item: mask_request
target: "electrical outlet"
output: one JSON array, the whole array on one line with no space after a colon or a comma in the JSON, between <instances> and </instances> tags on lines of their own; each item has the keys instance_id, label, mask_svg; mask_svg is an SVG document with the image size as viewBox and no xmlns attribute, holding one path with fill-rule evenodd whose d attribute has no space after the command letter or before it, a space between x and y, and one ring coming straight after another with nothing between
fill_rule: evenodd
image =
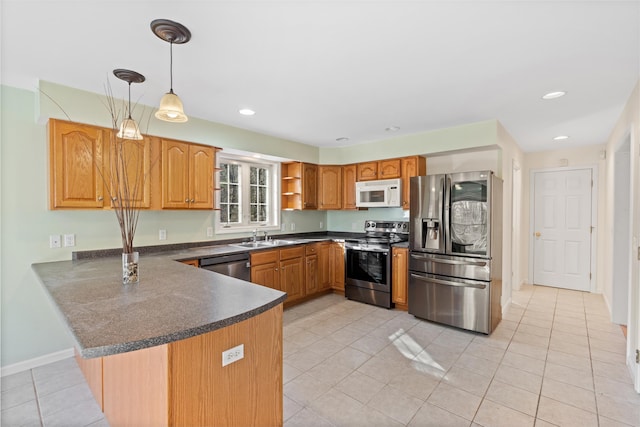
<instances>
[{"instance_id":1,"label":"electrical outlet","mask_svg":"<svg viewBox=\"0 0 640 427\"><path fill-rule=\"evenodd\" d=\"M73 234L65 234L64 237L64 246L67 247L74 247L75 245L75 235Z\"/></svg>"},{"instance_id":2,"label":"electrical outlet","mask_svg":"<svg viewBox=\"0 0 640 427\"><path fill-rule=\"evenodd\" d=\"M50 248L60 248L61 246L61 236L59 235L50 235L49 238L49 242Z\"/></svg>"},{"instance_id":3,"label":"electrical outlet","mask_svg":"<svg viewBox=\"0 0 640 427\"><path fill-rule=\"evenodd\" d=\"M166 230L164 229L159 229L159 240L166 240L167 238Z\"/></svg>"},{"instance_id":4,"label":"electrical outlet","mask_svg":"<svg viewBox=\"0 0 640 427\"><path fill-rule=\"evenodd\" d=\"M295 223L291 223L290 225L290 229L291 231L295 231L296 227Z\"/></svg>"},{"instance_id":5,"label":"electrical outlet","mask_svg":"<svg viewBox=\"0 0 640 427\"><path fill-rule=\"evenodd\" d=\"M213 231L213 227L207 227L206 233L207 237L213 237L214 232Z\"/></svg>"},{"instance_id":6,"label":"electrical outlet","mask_svg":"<svg viewBox=\"0 0 640 427\"><path fill-rule=\"evenodd\" d=\"M324 222L320 221L319 226L320 229L324 228L323 227L323 223Z\"/></svg>"},{"instance_id":7,"label":"electrical outlet","mask_svg":"<svg viewBox=\"0 0 640 427\"><path fill-rule=\"evenodd\" d=\"M282 223L281 226L281 231L284 232L286 231L286 223Z\"/></svg>"},{"instance_id":8,"label":"electrical outlet","mask_svg":"<svg viewBox=\"0 0 640 427\"><path fill-rule=\"evenodd\" d=\"M228 350L222 352L222 365L223 367L235 362L244 358L244 346L245 345L241 344L237 346Z\"/></svg>"}]
</instances>

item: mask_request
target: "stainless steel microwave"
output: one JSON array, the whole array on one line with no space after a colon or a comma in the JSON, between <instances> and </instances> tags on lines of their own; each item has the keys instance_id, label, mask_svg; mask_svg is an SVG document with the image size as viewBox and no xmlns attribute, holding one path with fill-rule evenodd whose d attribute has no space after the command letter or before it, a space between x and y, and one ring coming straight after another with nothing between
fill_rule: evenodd
<instances>
[{"instance_id":1,"label":"stainless steel microwave","mask_svg":"<svg viewBox=\"0 0 640 427\"><path fill-rule=\"evenodd\" d=\"M390 179L388 180L362 181L356 183L356 207L401 207L401 188L402 184L401 179Z\"/></svg>"}]
</instances>

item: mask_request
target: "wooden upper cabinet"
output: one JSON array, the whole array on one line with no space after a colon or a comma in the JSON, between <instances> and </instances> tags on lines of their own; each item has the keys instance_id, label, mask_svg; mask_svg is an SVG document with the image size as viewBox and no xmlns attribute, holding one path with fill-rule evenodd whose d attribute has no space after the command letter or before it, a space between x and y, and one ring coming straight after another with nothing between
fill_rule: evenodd
<instances>
[{"instance_id":1,"label":"wooden upper cabinet","mask_svg":"<svg viewBox=\"0 0 640 427\"><path fill-rule=\"evenodd\" d=\"M49 156L50 166L50 208L102 208L105 204L105 182L102 177L104 145L108 136L103 128L52 119L49 121L50 151Z\"/></svg>"},{"instance_id":2,"label":"wooden upper cabinet","mask_svg":"<svg viewBox=\"0 0 640 427\"><path fill-rule=\"evenodd\" d=\"M382 160L378 162L378 179L386 179L401 178L401 159L390 159L388 160Z\"/></svg>"},{"instance_id":3,"label":"wooden upper cabinet","mask_svg":"<svg viewBox=\"0 0 640 427\"><path fill-rule=\"evenodd\" d=\"M189 175L190 193L189 208L196 209L214 209L214 193L213 195L214 181L215 149L212 147L196 145L190 145L189 150Z\"/></svg>"},{"instance_id":4,"label":"wooden upper cabinet","mask_svg":"<svg viewBox=\"0 0 640 427\"><path fill-rule=\"evenodd\" d=\"M426 158L421 156L413 156L409 157L401 158L402 184L402 208L406 210L410 208L410 178L414 176L422 176L426 175Z\"/></svg>"},{"instance_id":5,"label":"wooden upper cabinet","mask_svg":"<svg viewBox=\"0 0 640 427\"><path fill-rule=\"evenodd\" d=\"M318 209L325 210L339 210L342 206L342 166L337 166L321 165L318 167L319 189L319 204Z\"/></svg>"},{"instance_id":6,"label":"wooden upper cabinet","mask_svg":"<svg viewBox=\"0 0 640 427\"><path fill-rule=\"evenodd\" d=\"M378 179L378 161L371 161L373 162L357 163L357 181L361 181L374 180Z\"/></svg>"},{"instance_id":7,"label":"wooden upper cabinet","mask_svg":"<svg viewBox=\"0 0 640 427\"><path fill-rule=\"evenodd\" d=\"M215 147L203 146L177 141L162 139L162 209L213 209L213 173L215 161Z\"/></svg>"},{"instance_id":8,"label":"wooden upper cabinet","mask_svg":"<svg viewBox=\"0 0 640 427\"><path fill-rule=\"evenodd\" d=\"M151 208L152 154L152 138L146 137L142 140L124 140L110 137L105 152L105 178L110 189L107 195L111 198L110 205L114 205L114 198L123 198L132 201L129 205L139 208ZM118 182L111 178L117 176L116 164L124 165L119 174L127 184L122 184L118 189ZM116 163L115 156L125 159Z\"/></svg>"},{"instance_id":9,"label":"wooden upper cabinet","mask_svg":"<svg viewBox=\"0 0 640 427\"><path fill-rule=\"evenodd\" d=\"M282 210L310 210L317 209L318 203L318 165L299 162L285 162L281 164L282 181L281 186Z\"/></svg>"},{"instance_id":10,"label":"wooden upper cabinet","mask_svg":"<svg viewBox=\"0 0 640 427\"><path fill-rule=\"evenodd\" d=\"M356 197L355 186L357 179L357 164L352 164L350 165L346 165L342 167L343 191L343 198L342 209L347 210L353 209L353 210L357 209L356 204Z\"/></svg>"},{"instance_id":11,"label":"wooden upper cabinet","mask_svg":"<svg viewBox=\"0 0 640 427\"><path fill-rule=\"evenodd\" d=\"M318 205L318 166L314 164L304 163L302 165L302 210L308 210L317 209Z\"/></svg>"},{"instance_id":12,"label":"wooden upper cabinet","mask_svg":"<svg viewBox=\"0 0 640 427\"><path fill-rule=\"evenodd\" d=\"M162 208L188 208L189 204L189 144L171 140L162 139Z\"/></svg>"}]
</instances>

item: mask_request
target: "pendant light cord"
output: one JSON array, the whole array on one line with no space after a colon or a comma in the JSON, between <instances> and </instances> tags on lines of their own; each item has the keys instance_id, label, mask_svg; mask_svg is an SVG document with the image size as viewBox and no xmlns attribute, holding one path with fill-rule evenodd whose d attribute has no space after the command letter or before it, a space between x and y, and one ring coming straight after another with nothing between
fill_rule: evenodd
<instances>
[{"instance_id":1,"label":"pendant light cord","mask_svg":"<svg viewBox=\"0 0 640 427\"><path fill-rule=\"evenodd\" d=\"M173 66L172 51L173 41L170 41L170 93L173 93L172 85L173 77L172 78L173 72Z\"/></svg>"},{"instance_id":2,"label":"pendant light cord","mask_svg":"<svg viewBox=\"0 0 640 427\"><path fill-rule=\"evenodd\" d=\"M130 91L131 87L131 82L129 82L128 87L129 85L128 92L128 118L131 119L132 119L131 114L131 95Z\"/></svg>"}]
</instances>

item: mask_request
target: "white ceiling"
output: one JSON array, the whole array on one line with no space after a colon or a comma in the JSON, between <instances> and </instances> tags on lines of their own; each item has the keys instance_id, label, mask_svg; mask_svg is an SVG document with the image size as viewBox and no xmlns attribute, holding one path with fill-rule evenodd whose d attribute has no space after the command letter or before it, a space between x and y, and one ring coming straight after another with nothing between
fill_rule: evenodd
<instances>
[{"instance_id":1,"label":"white ceiling","mask_svg":"<svg viewBox=\"0 0 640 427\"><path fill-rule=\"evenodd\" d=\"M640 1L467 1L253 0L213 1L1 0L1 83L33 90L41 79L102 94L108 77L116 96L126 97L126 85L111 74L114 68L128 68L146 75L146 82L132 86L132 99L155 106L169 87L169 45L150 32L150 21L159 18L175 20L190 28L192 39L188 44L174 46L174 89L184 102L187 115L313 145L327 147L362 143L497 118L526 152L604 143L640 75ZM566 97L544 102L541 95L554 90L568 91ZM250 107L258 113L250 118L237 114L240 107ZM566 142L554 142L552 138L562 133L571 136ZM401 129L391 134L384 129L392 125ZM349 142L335 142L338 137L349 137Z\"/></svg>"}]
</instances>

